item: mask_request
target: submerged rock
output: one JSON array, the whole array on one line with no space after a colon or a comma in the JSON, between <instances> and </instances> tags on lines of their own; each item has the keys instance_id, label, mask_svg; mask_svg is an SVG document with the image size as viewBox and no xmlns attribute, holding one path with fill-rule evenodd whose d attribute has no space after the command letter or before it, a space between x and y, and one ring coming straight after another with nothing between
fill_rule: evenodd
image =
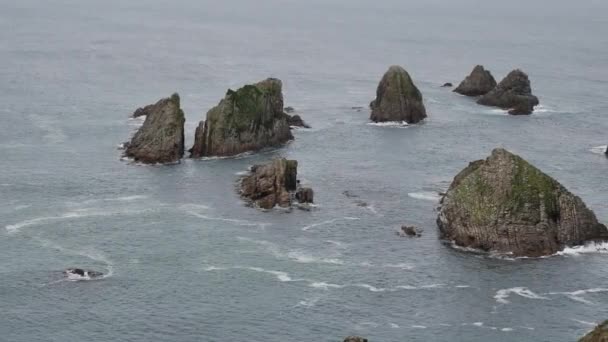
<instances>
[{"instance_id":1,"label":"submerged rock","mask_svg":"<svg viewBox=\"0 0 608 342\"><path fill-rule=\"evenodd\" d=\"M488 159L473 162L455 177L448 191L441 201L441 206L437 221L443 238L454 242L460 246L513 255L535 257L554 254L567 246L579 245L591 240L605 240L608 236L606 227L598 222L593 212L587 208L580 198L572 194L559 183L518 156L500 148L494 150Z\"/></svg>"},{"instance_id":2,"label":"submerged rock","mask_svg":"<svg viewBox=\"0 0 608 342\"><path fill-rule=\"evenodd\" d=\"M345 337L344 342L368 342L368 340L364 338L357 336L350 336L346 338Z\"/></svg>"},{"instance_id":3,"label":"submerged rock","mask_svg":"<svg viewBox=\"0 0 608 342\"><path fill-rule=\"evenodd\" d=\"M224 99L215 107L208 111L206 121L200 123L195 136L195 141L191 151L191 157L195 158L207 156L230 156L249 151L255 151L267 147L274 147L279 146L293 139L290 129L287 116L283 111L282 81L270 78L255 84L245 86L235 91L229 89Z\"/></svg>"},{"instance_id":4,"label":"submerged rock","mask_svg":"<svg viewBox=\"0 0 608 342\"><path fill-rule=\"evenodd\" d=\"M605 321L599 325L593 330L578 341L581 342L608 342L608 320L606 321Z\"/></svg>"},{"instance_id":5,"label":"submerged rock","mask_svg":"<svg viewBox=\"0 0 608 342\"><path fill-rule=\"evenodd\" d=\"M267 164L253 166L251 169L251 174L245 177L241 180L240 191L242 197L251 201L254 205L263 209L270 209L276 206L285 207L290 207L292 203L292 198L297 189L300 197L299 203L312 203L313 199L313 193L311 188L298 188L297 171L298 161L283 159L276 159Z\"/></svg>"},{"instance_id":6,"label":"submerged rock","mask_svg":"<svg viewBox=\"0 0 608 342\"><path fill-rule=\"evenodd\" d=\"M180 99L178 94L173 94L171 97L160 100L155 104L138 109L140 115L147 115L143 124L133 137L130 142L125 144L125 150L124 155L139 162L148 163L170 163L179 161L184 153L184 127L185 119L184 114L180 106Z\"/></svg>"},{"instance_id":7,"label":"submerged rock","mask_svg":"<svg viewBox=\"0 0 608 342\"><path fill-rule=\"evenodd\" d=\"M399 232L399 235L403 236L412 237L419 237L421 236L421 232L417 227L411 226L402 226L401 228L401 232Z\"/></svg>"},{"instance_id":8,"label":"submerged rock","mask_svg":"<svg viewBox=\"0 0 608 342\"><path fill-rule=\"evenodd\" d=\"M535 106L539 104L538 98L532 94L530 82L527 74L518 69L512 71L491 91L480 98L477 103L482 105L493 106L509 110L509 113L514 115L531 114Z\"/></svg>"},{"instance_id":9,"label":"submerged rock","mask_svg":"<svg viewBox=\"0 0 608 342\"><path fill-rule=\"evenodd\" d=\"M444 87L452 87L453 85L452 83L448 82L446 83L445 83L441 86Z\"/></svg>"},{"instance_id":10,"label":"submerged rock","mask_svg":"<svg viewBox=\"0 0 608 342\"><path fill-rule=\"evenodd\" d=\"M422 95L413 82L406 70L399 66L391 66L384 75L378 86L375 100L371 102L370 107L372 111L370 119L375 122L404 121L410 124L419 122L427 117Z\"/></svg>"},{"instance_id":11,"label":"submerged rock","mask_svg":"<svg viewBox=\"0 0 608 342\"><path fill-rule=\"evenodd\" d=\"M289 106L284 108L284 112L289 114L294 112L296 110L293 107Z\"/></svg>"},{"instance_id":12,"label":"submerged rock","mask_svg":"<svg viewBox=\"0 0 608 342\"><path fill-rule=\"evenodd\" d=\"M473 70L470 75L465 78L454 91L455 92L463 95L470 96L479 96L484 95L489 92L496 87L497 83L491 73L482 66L478 64Z\"/></svg>"},{"instance_id":13,"label":"submerged rock","mask_svg":"<svg viewBox=\"0 0 608 342\"><path fill-rule=\"evenodd\" d=\"M63 273L67 276L87 278L94 278L103 276L103 273L95 271L90 270L86 270L79 268L68 268L70 269L66 269Z\"/></svg>"}]
</instances>

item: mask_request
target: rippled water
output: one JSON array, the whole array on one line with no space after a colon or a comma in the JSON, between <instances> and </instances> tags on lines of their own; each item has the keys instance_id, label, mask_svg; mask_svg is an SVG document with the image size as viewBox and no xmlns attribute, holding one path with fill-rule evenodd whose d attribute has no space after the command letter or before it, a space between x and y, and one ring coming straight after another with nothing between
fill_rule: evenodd
<instances>
[{"instance_id":1,"label":"rippled water","mask_svg":"<svg viewBox=\"0 0 608 342\"><path fill-rule=\"evenodd\" d=\"M575 3L518 0L499 4L476 1L239 1L220 3L205 1L139 1L133 4L120 1L1 1L0 22L0 160L0 341L298 341L335 341L354 333L376 341L571 341L608 315L608 257L601 249L569 250L551 258L504 260L467 253L445 246L437 239L436 217L437 195L469 161L487 156L494 147L503 146L525 157L582 197L604 223L608 220L606 172L608 161L600 152L607 143L608 27L605 2L586 0ZM127 139L142 121L127 119L132 110L178 90L187 116L187 142L192 144L194 127L229 88L270 76L283 79L286 104L294 107L314 129L295 131L296 140L282 149L225 160L187 160L174 166L139 166L120 161L116 146ZM248 166L279 156L298 159L301 180L314 186L318 207L310 212L277 210L266 213L245 207L234 191L235 180ZM543 106L532 116L513 117L438 87L445 82L458 83L477 63L484 64L499 79L518 66L528 73ZM424 95L430 118L420 126L377 126L368 124L368 111L351 109L369 104L381 75L391 63L407 67ZM61 272L70 266L104 271L105 278L91 281L65 281ZM394 234L402 223L424 228L422 239L403 239Z\"/></svg>"}]
</instances>

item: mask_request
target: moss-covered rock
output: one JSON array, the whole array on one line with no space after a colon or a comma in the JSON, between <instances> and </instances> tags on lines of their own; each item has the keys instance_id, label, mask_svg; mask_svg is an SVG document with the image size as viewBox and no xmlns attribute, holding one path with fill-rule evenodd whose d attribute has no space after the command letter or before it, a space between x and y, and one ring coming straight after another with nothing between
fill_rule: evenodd
<instances>
[{"instance_id":1,"label":"moss-covered rock","mask_svg":"<svg viewBox=\"0 0 608 342\"><path fill-rule=\"evenodd\" d=\"M287 119L287 115L283 111L283 105L282 84L280 80L270 78L256 84L245 86L235 91L229 89L224 99L207 113L206 120L200 124L195 135L195 141L191 151L191 157L196 158L206 156L230 156L249 151L255 151L267 147L278 146L293 139Z\"/></svg>"},{"instance_id":2,"label":"moss-covered rock","mask_svg":"<svg viewBox=\"0 0 608 342\"><path fill-rule=\"evenodd\" d=\"M593 330L578 341L580 342L608 342L608 321L604 321L603 323L599 325Z\"/></svg>"},{"instance_id":3,"label":"moss-covered rock","mask_svg":"<svg viewBox=\"0 0 608 342\"><path fill-rule=\"evenodd\" d=\"M553 254L567 246L582 244L591 240L602 240L608 238L606 227L598 222L593 212L587 208L580 198L570 193L559 183L520 157L502 149L495 149L489 158L472 163L456 176L448 191L442 199L442 204L437 222L441 231L443 238L454 241L457 245L519 256L540 256Z\"/></svg>"},{"instance_id":4,"label":"moss-covered rock","mask_svg":"<svg viewBox=\"0 0 608 342\"><path fill-rule=\"evenodd\" d=\"M404 121L408 123L418 123L427 117L422 95L413 82L406 70L399 66L391 66L384 75L378 86L376 94L376 99L369 104L372 111L370 119L375 122L400 121Z\"/></svg>"},{"instance_id":5,"label":"moss-covered rock","mask_svg":"<svg viewBox=\"0 0 608 342\"><path fill-rule=\"evenodd\" d=\"M178 94L173 94L171 97L162 99L155 104L138 109L133 116L146 116L144 123L132 138L130 142L126 144L125 156L144 163L171 163L179 161L184 153L184 126L185 120L184 113L180 107L180 99Z\"/></svg>"}]
</instances>

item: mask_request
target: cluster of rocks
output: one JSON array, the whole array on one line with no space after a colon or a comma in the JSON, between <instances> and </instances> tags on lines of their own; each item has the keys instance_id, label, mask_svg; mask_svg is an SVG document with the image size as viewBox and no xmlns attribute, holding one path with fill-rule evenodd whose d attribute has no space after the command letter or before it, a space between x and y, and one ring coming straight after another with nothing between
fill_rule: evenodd
<instances>
[{"instance_id":1,"label":"cluster of rocks","mask_svg":"<svg viewBox=\"0 0 608 342\"><path fill-rule=\"evenodd\" d=\"M508 110L511 115L524 115L532 113L535 106L539 104L538 98L532 94L530 81L527 74L518 69L511 71L501 82L497 84L492 74L481 65L477 65L473 70L470 75L466 77L454 91L463 95L475 97L479 97L477 103L481 105L497 107Z\"/></svg>"},{"instance_id":2,"label":"cluster of rocks","mask_svg":"<svg viewBox=\"0 0 608 342\"><path fill-rule=\"evenodd\" d=\"M241 196L249 201L255 206L264 209L271 209L277 206L285 208L290 207L295 200L299 203L313 203L314 199L314 193L312 189L300 186L300 183L297 178L297 172L298 162L295 160L288 160L284 158L274 160L268 164L251 166L251 175L244 176L240 184L240 192Z\"/></svg>"}]
</instances>

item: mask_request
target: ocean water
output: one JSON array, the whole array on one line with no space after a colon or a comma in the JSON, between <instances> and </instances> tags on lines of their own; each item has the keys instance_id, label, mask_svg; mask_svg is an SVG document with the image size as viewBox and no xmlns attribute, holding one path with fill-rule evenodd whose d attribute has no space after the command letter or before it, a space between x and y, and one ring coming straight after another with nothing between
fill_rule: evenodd
<instances>
[{"instance_id":1,"label":"ocean water","mask_svg":"<svg viewBox=\"0 0 608 342\"><path fill-rule=\"evenodd\" d=\"M473 160L486 157L494 147L504 147L526 158L583 198L603 223L608 221L605 145L608 126L608 3L596 0L567 1L387 0L155 1L0 0L0 342L56 341L338 341L353 333L375 341L573 341L608 316L608 254L601 248L570 249L550 258L508 260L453 249L439 241L436 225L437 192L446 190L453 176ZM179 91L186 114L187 142L191 146L195 126L228 89L272 76L283 80L286 105L293 106L313 128L295 131L296 140L282 148L230 159L188 160L172 166L143 166L121 161L117 145L127 140L142 122L127 117L137 108ZM234 190L236 179L248 166L278 157L298 159L300 179L315 188L317 207L311 211L259 211L245 206ZM438 86L446 82L459 83L477 63L487 66L499 80L515 67L527 71L542 105L532 116L513 117ZM366 108L384 71L393 63L406 67L423 93L429 117L423 125L370 125ZM104 271L104 278L87 281L67 281L60 272L72 266ZM420 239L399 238L395 232L405 223L425 229Z\"/></svg>"}]
</instances>

